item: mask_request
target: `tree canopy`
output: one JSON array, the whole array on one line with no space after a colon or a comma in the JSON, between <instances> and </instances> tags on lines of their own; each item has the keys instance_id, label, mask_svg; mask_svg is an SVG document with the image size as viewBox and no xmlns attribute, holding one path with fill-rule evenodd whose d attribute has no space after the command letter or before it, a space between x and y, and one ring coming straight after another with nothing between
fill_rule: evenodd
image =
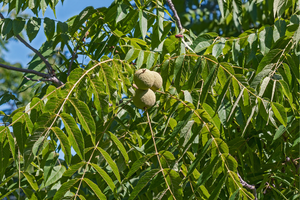
<instances>
[{"instance_id":1,"label":"tree canopy","mask_svg":"<svg viewBox=\"0 0 300 200\"><path fill-rule=\"evenodd\" d=\"M51 8L55 14L56 5L64 2L57 0L3 0L3 4L8 14L0 12L0 31L2 48L13 37L33 51L34 55L27 66L14 65L0 58L0 105L13 101L17 107L13 112L0 111L3 123L0 127L0 199L177 199L299 199L300 138L299 134L300 38L300 2L293 0L225 0L210 1L186 0L115 0L110 7L86 7L81 12L64 22L38 15ZM135 94L134 73L142 67L160 73L164 86L155 92L156 102L152 108L138 109L131 100ZM47 39L38 50L30 45L42 28Z\"/></svg>"}]
</instances>

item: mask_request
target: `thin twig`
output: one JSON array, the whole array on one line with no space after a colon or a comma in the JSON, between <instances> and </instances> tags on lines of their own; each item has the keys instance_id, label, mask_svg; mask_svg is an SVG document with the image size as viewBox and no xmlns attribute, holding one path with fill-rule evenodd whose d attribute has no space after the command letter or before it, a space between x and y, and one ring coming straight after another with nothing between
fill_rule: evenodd
<instances>
[{"instance_id":1,"label":"thin twig","mask_svg":"<svg viewBox=\"0 0 300 200\"><path fill-rule=\"evenodd\" d=\"M166 1L168 4L174 15L175 20L179 29L180 34L181 33L183 32L183 28L179 17L177 12L172 1L173 0L166 0ZM181 37L181 40L187 49L188 48L191 52L195 53L193 49L185 42L184 37Z\"/></svg>"},{"instance_id":2,"label":"thin twig","mask_svg":"<svg viewBox=\"0 0 300 200\"><path fill-rule=\"evenodd\" d=\"M62 83L56 76L52 76L48 74L42 73L34 70L28 69L19 68L10 66L3 64L0 63L0 68L4 68L10 70L17 71L21 72L34 74L41 77L45 78L46 79L34 80L32 81L48 81L52 82L57 86L59 86L63 85L63 81ZM29 78L25 76L26 80L31 79Z\"/></svg>"},{"instance_id":3,"label":"thin twig","mask_svg":"<svg viewBox=\"0 0 300 200\"><path fill-rule=\"evenodd\" d=\"M252 190L253 194L255 198L255 200L257 200L257 194L256 189L254 185L251 185L244 181L241 176L240 176L238 172L237 173L237 174L240 180L240 182L242 185L244 187L250 190Z\"/></svg>"},{"instance_id":4,"label":"thin twig","mask_svg":"<svg viewBox=\"0 0 300 200\"><path fill-rule=\"evenodd\" d=\"M77 46L73 52L72 55L71 61L68 68L68 72L67 74L69 77L71 70L71 68L75 59L77 54L78 46Z\"/></svg>"},{"instance_id":5,"label":"thin twig","mask_svg":"<svg viewBox=\"0 0 300 200\"><path fill-rule=\"evenodd\" d=\"M3 68L15 71L17 71L21 72L34 74L41 77L45 78L49 78L50 76L47 74L39 72L34 70L28 69L19 68L6 65L0 63L0 67Z\"/></svg>"},{"instance_id":6,"label":"thin twig","mask_svg":"<svg viewBox=\"0 0 300 200\"><path fill-rule=\"evenodd\" d=\"M38 81L36 82L43 81L48 81L48 79L36 79L30 78L26 76L23 77L26 79L32 81Z\"/></svg>"},{"instance_id":7,"label":"thin twig","mask_svg":"<svg viewBox=\"0 0 300 200\"><path fill-rule=\"evenodd\" d=\"M166 0L166 1L168 4L174 15L175 20L179 29L179 31L180 33L183 29L180 19L175 8L173 2L172 4L172 0Z\"/></svg>"},{"instance_id":8,"label":"thin twig","mask_svg":"<svg viewBox=\"0 0 300 200\"><path fill-rule=\"evenodd\" d=\"M73 63L75 60L77 56L77 52L79 48L80 41L83 41L81 42L85 43L85 41L89 33L89 31L86 31L84 35L80 38L80 40L77 44L74 51L72 53L71 61L68 68L68 72L67 74L69 77ZM87 24L87 21L84 23ZM82 30L84 30L83 27Z\"/></svg>"},{"instance_id":9,"label":"thin twig","mask_svg":"<svg viewBox=\"0 0 300 200\"><path fill-rule=\"evenodd\" d=\"M47 60L41 53L26 42L21 36L17 35L15 37L27 47L32 50L35 54L41 58L41 59L45 64L47 68L49 74L51 74L55 71L54 70L51 65Z\"/></svg>"}]
</instances>

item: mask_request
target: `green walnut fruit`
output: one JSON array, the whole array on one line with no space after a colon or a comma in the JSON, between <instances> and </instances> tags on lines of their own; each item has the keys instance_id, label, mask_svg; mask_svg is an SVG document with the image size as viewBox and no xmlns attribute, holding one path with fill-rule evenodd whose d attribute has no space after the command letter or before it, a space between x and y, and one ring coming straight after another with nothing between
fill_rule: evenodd
<instances>
[{"instance_id":1,"label":"green walnut fruit","mask_svg":"<svg viewBox=\"0 0 300 200\"><path fill-rule=\"evenodd\" d=\"M154 75L150 70L146 69L140 69L136 71L134 75L134 81L136 85L139 89L145 90L151 88L154 82Z\"/></svg>"},{"instance_id":2,"label":"green walnut fruit","mask_svg":"<svg viewBox=\"0 0 300 200\"><path fill-rule=\"evenodd\" d=\"M138 108L142 109L146 107L148 108L152 107L155 103L156 101L156 97L154 92L150 89L145 90L139 89L137 89L133 98L133 102L137 108Z\"/></svg>"},{"instance_id":3,"label":"green walnut fruit","mask_svg":"<svg viewBox=\"0 0 300 200\"><path fill-rule=\"evenodd\" d=\"M162 83L163 83L161 75L157 72L153 71L152 72L154 76L154 82L151 88L154 92L155 91L161 88L162 87Z\"/></svg>"}]
</instances>

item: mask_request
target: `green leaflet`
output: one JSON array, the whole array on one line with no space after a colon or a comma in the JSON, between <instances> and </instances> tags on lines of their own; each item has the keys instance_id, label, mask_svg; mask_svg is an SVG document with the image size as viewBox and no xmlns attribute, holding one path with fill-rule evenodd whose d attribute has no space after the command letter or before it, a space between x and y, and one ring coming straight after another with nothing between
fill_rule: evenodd
<instances>
[{"instance_id":1,"label":"green leaflet","mask_svg":"<svg viewBox=\"0 0 300 200\"><path fill-rule=\"evenodd\" d=\"M109 132L110 137L113 141L120 151L124 158L126 163L129 161L129 157L124 146L123 145L119 140L113 133Z\"/></svg>"},{"instance_id":2,"label":"green leaflet","mask_svg":"<svg viewBox=\"0 0 300 200\"><path fill-rule=\"evenodd\" d=\"M190 175L191 175L194 170L196 167L200 162L206 154L213 140L211 139L209 139L206 143L202 150L197 156L196 158L190 166L186 176L186 178Z\"/></svg>"},{"instance_id":3,"label":"green leaflet","mask_svg":"<svg viewBox=\"0 0 300 200\"><path fill-rule=\"evenodd\" d=\"M109 166L110 166L114 174L115 175L119 182L121 182L120 174L117 166L108 153L101 148L99 147L97 147L97 148L104 158Z\"/></svg>"},{"instance_id":4,"label":"green leaflet","mask_svg":"<svg viewBox=\"0 0 300 200\"><path fill-rule=\"evenodd\" d=\"M87 19L91 17L91 15L95 13L96 12L95 9L91 6L89 6L85 8L78 14L80 15L76 16L75 20L72 27L70 31L70 34L73 35L82 25Z\"/></svg>"},{"instance_id":5,"label":"green leaflet","mask_svg":"<svg viewBox=\"0 0 300 200\"><path fill-rule=\"evenodd\" d=\"M259 64L257 68L256 75L262 71L265 67L269 66L269 64L272 64L271 69L274 68L275 63L279 60L280 56L283 52L282 51L284 50L278 49L273 49L265 55Z\"/></svg>"},{"instance_id":6,"label":"green leaflet","mask_svg":"<svg viewBox=\"0 0 300 200\"><path fill-rule=\"evenodd\" d=\"M136 198L136 197L139 193L159 172L160 174L160 170L158 169L151 169L153 170L149 171L143 175L140 179L138 183L134 188L130 195L129 200L132 200Z\"/></svg>"},{"instance_id":7,"label":"green leaflet","mask_svg":"<svg viewBox=\"0 0 300 200\"><path fill-rule=\"evenodd\" d=\"M11 30L13 26L13 21L11 19L7 18L4 20L4 22L2 26L3 26L2 30L3 28L2 34L4 35L8 34Z\"/></svg>"},{"instance_id":8,"label":"green leaflet","mask_svg":"<svg viewBox=\"0 0 300 200\"><path fill-rule=\"evenodd\" d=\"M208 37L208 38L200 36L195 40L194 39L193 45L191 47L195 52L196 53L200 53L208 48L211 44L213 40L211 39L213 38Z\"/></svg>"},{"instance_id":9,"label":"green leaflet","mask_svg":"<svg viewBox=\"0 0 300 200\"><path fill-rule=\"evenodd\" d=\"M182 74L183 64L185 56L184 55L180 55L176 60L175 63L174 72L175 82L175 86L178 92L179 90L180 92L180 86Z\"/></svg>"},{"instance_id":10,"label":"green leaflet","mask_svg":"<svg viewBox=\"0 0 300 200\"><path fill-rule=\"evenodd\" d=\"M53 168L50 173L48 180L43 184L41 184L43 185L39 187L41 188L46 187L53 184L61 179L61 178L66 170L66 168L64 166L60 165L58 166L53 167Z\"/></svg>"},{"instance_id":11,"label":"green leaflet","mask_svg":"<svg viewBox=\"0 0 300 200\"><path fill-rule=\"evenodd\" d=\"M42 149L43 144L45 140L45 136L44 135L47 129L42 127L35 130L34 131L26 141L26 147L24 151L24 155L25 167L24 165L25 170L26 170L37 155L39 154Z\"/></svg>"},{"instance_id":12,"label":"green leaflet","mask_svg":"<svg viewBox=\"0 0 300 200\"><path fill-rule=\"evenodd\" d=\"M17 35L15 36L19 35L24 28L25 24L25 20L24 20L21 18L16 18L18 19L14 19L13 22L13 29L14 35Z\"/></svg>"},{"instance_id":13,"label":"green leaflet","mask_svg":"<svg viewBox=\"0 0 300 200\"><path fill-rule=\"evenodd\" d=\"M211 177L213 172L213 169L220 161L221 163L219 155L218 157L215 157L213 161L212 159L209 165L208 163L208 167L207 165L204 170L201 174L197 181L196 187L198 187L205 184L206 181Z\"/></svg>"},{"instance_id":14,"label":"green leaflet","mask_svg":"<svg viewBox=\"0 0 300 200\"><path fill-rule=\"evenodd\" d=\"M106 200L106 197L99 188L96 184L89 179L88 178L84 178L83 180L90 188L95 193L98 198L102 200L102 199Z\"/></svg>"},{"instance_id":15,"label":"green leaflet","mask_svg":"<svg viewBox=\"0 0 300 200\"><path fill-rule=\"evenodd\" d=\"M167 138L164 142L165 145L167 142L171 142L174 139L184 126L186 126L186 125L190 120L191 116L192 118L193 113L194 112L190 111L186 113L183 118L183 121L179 121L177 125L174 129L174 130L171 135L167 137Z\"/></svg>"},{"instance_id":16,"label":"green leaflet","mask_svg":"<svg viewBox=\"0 0 300 200\"><path fill-rule=\"evenodd\" d=\"M53 198L53 200L57 200L62 199L63 196L64 198L65 193L70 190L70 188L74 186L74 184L75 184L81 179L73 179L69 180L61 185L61 186L55 194Z\"/></svg>"},{"instance_id":17,"label":"green leaflet","mask_svg":"<svg viewBox=\"0 0 300 200\"><path fill-rule=\"evenodd\" d=\"M51 112L56 113L60 110L62 105L62 104L66 101L62 98L52 97L54 98L50 98L47 102L43 111L46 112Z\"/></svg>"},{"instance_id":18,"label":"green leaflet","mask_svg":"<svg viewBox=\"0 0 300 200\"><path fill-rule=\"evenodd\" d=\"M22 173L26 178L32 189L36 191L39 189L38 185L33 175L30 174L26 172L22 172Z\"/></svg>"},{"instance_id":19,"label":"green leaflet","mask_svg":"<svg viewBox=\"0 0 300 200\"><path fill-rule=\"evenodd\" d=\"M0 132L1 130L0 137L0 160L1 158L0 167L1 167L0 172L0 177L2 180L4 173L5 175L6 168L7 168L9 164L10 152L10 147L8 143L7 141L6 143L6 128L4 127L0 127Z\"/></svg>"},{"instance_id":20,"label":"green leaflet","mask_svg":"<svg viewBox=\"0 0 300 200\"><path fill-rule=\"evenodd\" d=\"M103 83L104 82L101 82L98 76L92 77L93 76L89 76L90 82L90 86L89 86L92 94L90 98L94 95L94 103L100 117L100 119L101 119L105 118L108 112L109 108L109 95L105 93L105 87Z\"/></svg>"},{"instance_id":21,"label":"green leaflet","mask_svg":"<svg viewBox=\"0 0 300 200\"><path fill-rule=\"evenodd\" d=\"M210 72L207 78L205 79L202 91L204 91L201 94L200 98L200 102L203 103L204 103L207 97L207 92L209 89L209 88L213 82L216 77L219 65L220 64L215 64L211 70L210 68Z\"/></svg>"},{"instance_id":22,"label":"green leaflet","mask_svg":"<svg viewBox=\"0 0 300 200\"><path fill-rule=\"evenodd\" d=\"M10 148L10 150L14 159L16 159L16 151L14 139L10 131L9 130L8 126L6 129L6 132ZM1 128L0 129L0 135L3 134Z\"/></svg>"},{"instance_id":23,"label":"green leaflet","mask_svg":"<svg viewBox=\"0 0 300 200\"><path fill-rule=\"evenodd\" d=\"M281 104L274 102L271 103L271 104L273 112L274 112L274 114L281 124L282 123L286 128L287 124L287 115L285 109Z\"/></svg>"},{"instance_id":24,"label":"green leaflet","mask_svg":"<svg viewBox=\"0 0 300 200\"><path fill-rule=\"evenodd\" d=\"M70 177L71 176L86 164L85 162L80 162L71 166L64 172L63 176L68 177Z\"/></svg>"},{"instance_id":25,"label":"green leaflet","mask_svg":"<svg viewBox=\"0 0 300 200\"><path fill-rule=\"evenodd\" d=\"M144 156L139 159L135 161L130 169L130 170L126 176L126 178L128 178L132 176L136 171L140 169L141 166L145 164L145 162L149 160L149 159L155 155L156 154L149 154L145 156Z\"/></svg>"},{"instance_id":26,"label":"green leaflet","mask_svg":"<svg viewBox=\"0 0 300 200\"><path fill-rule=\"evenodd\" d=\"M219 181L216 187L211 194L209 198L209 200L214 200L218 199L219 195L220 192L228 177L227 173L226 175L223 175L222 179Z\"/></svg>"},{"instance_id":27,"label":"green leaflet","mask_svg":"<svg viewBox=\"0 0 300 200\"><path fill-rule=\"evenodd\" d=\"M102 169L97 165L92 163L91 164L93 167L104 180L110 188L112 191L112 192L116 193L116 188L114 183L110 176Z\"/></svg>"},{"instance_id":28,"label":"green leaflet","mask_svg":"<svg viewBox=\"0 0 300 200\"><path fill-rule=\"evenodd\" d=\"M240 189L239 188L231 195L229 200L238 200L240 195L240 191L239 193Z\"/></svg>"},{"instance_id":29,"label":"green leaflet","mask_svg":"<svg viewBox=\"0 0 300 200\"><path fill-rule=\"evenodd\" d=\"M90 111L87 105L83 102L77 99L73 98L68 98L69 101L75 109L76 111L77 117L78 117L80 122L83 127L83 128L91 137L95 145L95 136L96 126L94 120L91 115Z\"/></svg>"},{"instance_id":30,"label":"green leaflet","mask_svg":"<svg viewBox=\"0 0 300 200\"><path fill-rule=\"evenodd\" d=\"M70 143L78 155L81 159L84 159L84 140L83 136L76 123L74 119L70 115L65 113L61 113L60 116L64 124L66 130L68 134L68 138Z\"/></svg>"},{"instance_id":31,"label":"green leaflet","mask_svg":"<svg viewBox=\"0 0 300 200\"><path fill-rule=\"evenodd\" d=\"M139 53L137 59L136 65L137 69L141 68L142 64L143 66L144 56L144 51L143 50L139 51Z\"/></svg>"},{"instance_id":32,"label":"green leaflet","mask_svg":"<svg viewBox=\"0 0 300 200\"><path fill-rule=\"evenodd\" d=\"M143 13L143 10L140 10L139 13L139 24L142 35L142 37L144 40L147 32L148 28L147 22L148 23L147 19L147 15L144 11Z\"/></svg>"},{"instance_id":33,"label":"green leaflet","mask_svg":"<svg viewBox=\"0 0 300 200\"><path fill-rule=\"evenodd\" d=\"M44 31L48 41L49 41L53 38L55 31L55 21L51 19L50 19L47 17L45 17L44 22Z\"/></svg>"},{"instance_id":34,"label":"green leaflet","mask_svg":"<svg viewBox=\"0 0 300 200\"><path fill-rule=\"evenodd\" d=\"M67 164L70 164L72 155L71 154L71 146L67 137L65 134L60 128L56 127L52 127L51 129L59 140L62 148L62 150L64 154L65 162L66 160Z\"/></svg>"},{"instance_id":35,"label":"green leaflet","mask_svg":"<svg viewBox=\"0 0 300 200\"><path fill-rule=\"evenodd\" d=\"M33 126L33 125L27 114L24 114L20 112L13 116L13 120L15 123L13 126L14 132L15 138L16 136L17 143L21 153L23 154L26 141L29 134L30 131L31 133Z\"/></svg>"},{"instance_id":36,"label":"green leaflet","mask_svg":"<svg viewBox=\"0 0 300 200\"><path fill-rule=\"evenodd\" d=\"M211 149L211 160L212 160L216 157L221 153L223 154L225 153L229 153L229 149L227 145L224 141L219 138L214 138Z\"/></svg>"},{"instance_id":37,"label":"green leaflet","mask_svg":"<svg viewBox=\"0 0 300 200\"><path fill-rule=\"evenodd\" d=\"M126 17L128 8L128 5L122 3L120 4L119 5L117 9L116 19L116 23L120 22L121 21Z\"/></svg>"},{"instance_id":38,"label":"green leaflet","mask_svg":"<svg viewBox=\"0 0 300 200\"><path fill-rule=\"evenodd\" d=\"M173 170L171 169L164 169L163 172L165 175L169 186L171 191L172 191L172 196L179 200L182 199L183 194L182 187L181 189L180 184L182 180L179 174Z\"/></svg>"},{"instance_id":39,"label":"green leaflet","mask_svg":"<svg viewBox=\"0 0 300 200\"><path fill-rule=\"evenodd\" d=\"M157 27L158 37L159 41L162 41L163 38L162 37L164 29L163 21L165 20L163 20L164 16L164 9L161 1L157 1L157 17L156 15L157 19L156 17L157 23L158 24Z\"/></svg>"}]
</instances>

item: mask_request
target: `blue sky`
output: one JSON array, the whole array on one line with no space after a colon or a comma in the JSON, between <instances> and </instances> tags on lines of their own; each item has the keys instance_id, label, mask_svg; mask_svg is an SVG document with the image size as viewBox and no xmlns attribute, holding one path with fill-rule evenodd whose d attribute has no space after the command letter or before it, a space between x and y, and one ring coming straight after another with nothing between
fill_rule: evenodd
<instances>
[{"instance_id":1,"label":"blue sky","mask_svg":"<svg viewBox=\"0 0 300 200\"><path fill-rule=\"evenodd\" d=\"M44 17L47 17L61 21L65 21L69 18L80 13L85 7L89 6L93 6L94 8L103 7L108 7L115 0L64 0L63 6L60 1L56 7L56 19L52 10L48 7L45 13ZM18 41L14 40L10 40L7 46L8 52L4 52L4 59L12 63L16 63L17 62L21 63L25 69L27 64L31 59L30 55L34 53ZM43 31L43 28L41 28L36 38L30 43L34 48L39 49L42 43L46 41L46 38ZM25 13L27 14L34 15L30 10L26 10ZM40 12L39 16L42 17L42 12ZM1 2L0 7L3 7Z\"/></svg>"}]
</instances>

